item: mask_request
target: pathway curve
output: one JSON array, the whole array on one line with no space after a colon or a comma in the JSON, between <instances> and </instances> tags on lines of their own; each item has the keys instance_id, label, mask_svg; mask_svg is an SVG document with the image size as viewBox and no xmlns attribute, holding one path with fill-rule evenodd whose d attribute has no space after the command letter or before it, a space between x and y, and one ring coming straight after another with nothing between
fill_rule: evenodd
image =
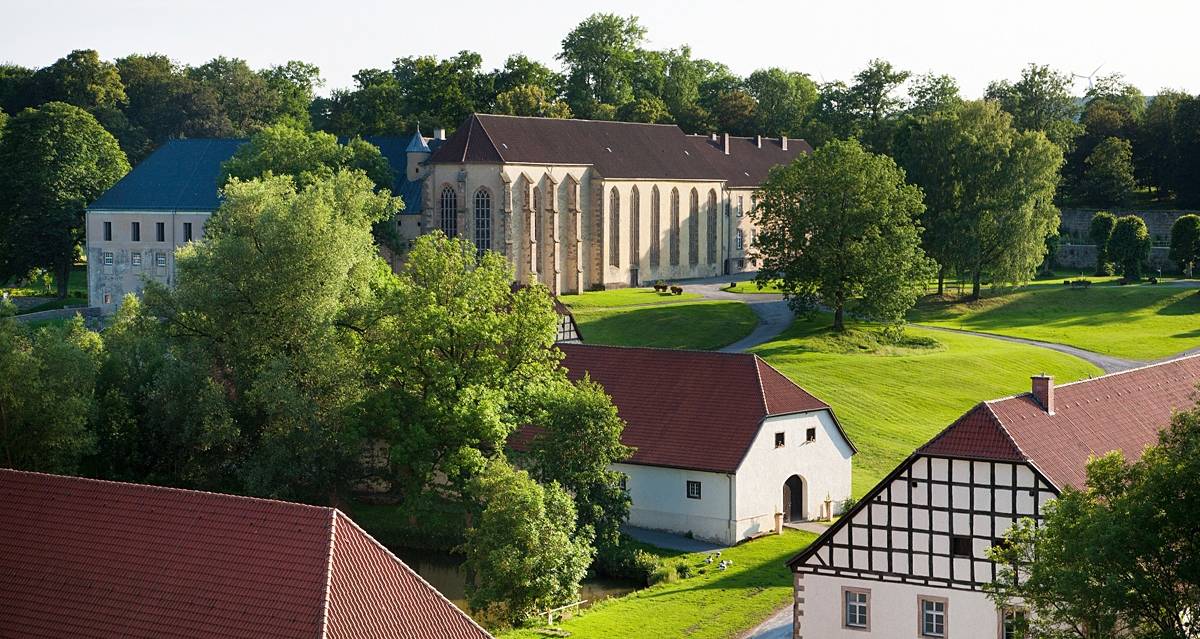
<instances>
[{"instance_id":1,"label":"pathway curve","mask_svg":"<svg viewBox=\"0 0 1200 639\"><path fill-rule=\"evenodd\" d=\"M775 612L765 621L742 636L741 639L792 639L792 609L790 604L783 606Z\"/></svg>"},{"instance_id":2,"label":"pathway curve","mask_svg":"<svg viewBox=\"0 0 1200 639\"><path fill-rule=\"evenodd\" d=\"M687 292L695 292L709 300L729 300L744 302L758 316L758 324L749 335L721 349L720 352L743 352L774 339L786 330L794 320L794 315L780 294L742 294L721 290L732 282L753 280L753 274L739 274L737 275L688 281L681 283Z\"/></svg>"},{"instance_id":3,"label":"pathway curve","mask_svg":"<svg viewBox=\"0 0 1200 639\"><path fill-rule=\"evenodd\" d=\"M992 339L1035 346L1069 354L1089 362L1100 368L1106 373L1111 373L1123 371L1146 365L1150 362L1121 358L1103 354L1063 344L962 329L921 324L913 324L924 329L965 334ZM1174 355L1165 359L1173 359L1181 355Z\"/></svg>"}]
</instances>

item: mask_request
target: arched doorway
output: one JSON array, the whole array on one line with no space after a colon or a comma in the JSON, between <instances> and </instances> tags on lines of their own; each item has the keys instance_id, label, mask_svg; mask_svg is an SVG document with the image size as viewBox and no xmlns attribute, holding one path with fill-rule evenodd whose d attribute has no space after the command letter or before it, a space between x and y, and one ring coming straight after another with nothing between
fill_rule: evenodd
<instances>
[{"instance_id":1,"label":"arched doorway","mask_svg":"<svg viewBox=\"0 0 1200 639\"><path fill-rule=\"evenodd\" d=\"M804 512L803 497L804 489L803 480L797 475L793 475L785 481L783 488L783 519L786 522L801 521L804 519Z\"/></svg>"}]
</instances>

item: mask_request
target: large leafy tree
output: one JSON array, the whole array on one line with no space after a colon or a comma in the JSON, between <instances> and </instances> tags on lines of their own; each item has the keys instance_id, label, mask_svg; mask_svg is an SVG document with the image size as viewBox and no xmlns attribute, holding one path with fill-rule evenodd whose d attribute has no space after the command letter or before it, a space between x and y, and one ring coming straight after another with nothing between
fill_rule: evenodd
<instances>
[{"instance_id":1,"label":"large leafy tree","mask_svg":"<svg viewBox=\"0 0 1200 639\"><path fill-rule=\"evenodd\" d=\"M542 87L536 84L523 84L497 95L495 113L522 116L559 118L570 118L572 114L570 108L564 101L555 99Z\"/></svg>"},{"instance_id":2,"label":"large leafy tree","mask_svg":"<svg viewBox=\"0 0 1200 639\"><path fill-rule=\"evenodd\" d=\"M871 320L899 321L916 300L933 266L920 247L920 229L915 219L923 212L921 189L905 183L904 173L890 158L865 151L857 141L833 141L786 166L774 168L758 194L753 216L760 229L757 247L765 260L757 278L762 282L780 279L794 311L810 312L823 306L834 310L834 330L843 331L845 312Z\"/></svg>"},{"instance_id":3,"label":"large leafy tree","mask_svg":"<svg viewBox=\"0 0 1200 639\"><path fill-rule=\"evenodd\" d=\"M0 466L35 471L70 474L77 471L80 459L91 450L95 440L87 426L94 409L94 390L102 346L100 336L86 329L80 317L62 326L51 325L33 329L11 318L11 309L0 307Z\"/></svg>"},{"instance_id":4,"label":"large leafy tree","mask_svg":"<svg viewBox=\"0 0 1200 639\"><path fill-rule=\"evenodd\" d=\"M1141 278L1143 266L1148 263L1151 246L1151 241L1147 226L1140 216L1128 215L1117 219L1108 243L1108 257L1119 266L1122 276L1130 280L1137 280Z\"/></svg>"},{"instance_id":5,"label":"large leafy tree","mask_svg":"<svg viewBox=\"0 0 1200 639\"><path fill-rule=\"evenodd\" d=\"M488 79L480 72L482 60L479 54L471 51L461 51L456 55L442 60L432 56L408 57L395 60L391 73L400 89L401 105L409 123L430 126L455 127L471 113L482 107L486 108L493 96Z\"/></svg>"},{"instance_id":6,"label":"large leafy tree","mask_svg":"<svg viewBox=\"0 0 1200 639\"><path fill-rule=\"evenodd\" d=\"M123 111L131 126L136 127L145 144L138 148L126 148L127 154L135 161L146 155L156 146L174 137L219 137L232 135L234 131L232 123L221 110L215 90L201 84L187 75L184 69L162 54L141 55L135 54L116 60L116 66L125 85L128 103Z\"/></svg>"},{"instance_id":7,"label":"large leafy tree","mask_svg":"<svg viewBox=\"0 0 1200 639\"><path fill-rule=\"evenodd\" d=\"M283 113L283 99L275 91L264 74L254 71L244 60L220 56L198 67L189 68L186 75L210 91L216 100L220 110L231 126L230 134L234 136L247 136L260 128L277 120Z\"/></svg>"},{"instance_id":8,"label":"large leafy tree","mask_svg":"<svg viewBox=\"0 0 1200 639\"><path fill-rule=\"evenodd\" d=\"M556 483L543 485L533 481L525 471L512 469L502 457L487 463L472 483L472 491L480 508L478 519L467 529L466 558L468 600L472 609L484 612L513 624L519 624L538 612L576 601L580 583L590 565L594 551L589 542L591 531L585 526L578 526L571 496Z\"/></svg>"},{"instance_id":9,"label":"large leafy tree","mask_svg":"<svg viewBox=\"0 0 1200 639\"><path fill-rule=\"evenodd\" d=\"M52 64L37 71L32 79L36 86L38 103L52 101L64 102L91 111L101 108L121 108L127 101L124 85L115 65L101 59L95 50L76 50Z\"/></svg>"},{"instance_id":10,"label":"large leafy tree","mask_svg":"<svg viewBox=\"0 0 1200 639\"><path fill-rule=\"evenodd\" d=\"M754 127L758 133L770 136L800 136L803 132L808 117L817 100L817 87L806 74L786 71L778 68L757 70L745 79L745 91L756 101Z\"/></svg>"},{"instance_id":11,"label":"large leafy tree","mask_svg":"<svg viewBox=\"0 0 1200 639\"><path fill-rule=\"evenodd\" d=\"M1174 149L1173 160L1174 165L1173 188L1180 203L1186 206L1200 206L1200 97L1190 96L1179 101L1177 105L1172 128Z\"/></svg>"},{"instance_id":12,"label":"large leafy tree","mask_svg":"<svg viewBox=\"0 0 1200 639\"><path fill-rule=\"evenodd\" d=\"M1096 275L1102 275L1108 274L1108 267L1110 260L1108 249L1110 240L1117 222L1117 217L1106 211L1099 211L1093 215L1089 227L1089 237L1096 249L1096 256L1097 262Z\"/></svg>"},{"instance_id":13,"label":"large leafy tree","mask_svg":"<svg viewBox=\"0 0 1200 639\"><path fill-rule=\"evenodd\" d=\"M908 92L908 102L906 113L913 116L928 115L941 111L951 110L960 106L963 102L957 81L951 76L929 73L914 77Z\"/></svg>"},{"instance_id":14,"label":"large leafy tree","mask_svg":"<svg viewBox=\"0 0 1200 639\"><path fill-rule=\"evenodd\" d=\"M1066 153L1070 152L1083 128L1076 120L1079 113L1079 107L1071 91L1073 79L1070 74L1057 71L1045 65L1030 64L1022 71L1020 79L1014 83L1004 80L993 82L987 87L986 99L998 101L1003 109L1013 116L1013 123L1020 131L1040 131Z\"/></svg>"},{"instance_id":15,"label":"large leafy tree","mask_svg":"<svg viewBox=\"0 0 1200 639\"><path fill-rule=\"evenodd\" d=\"M324 85L318 66L303 61L291 60L282 65L273 66L261 72L267 84L275 95L278 102L276 108L277 117L288 118L295 122L307 125L310 121L309 107L314 97L314 91Z\"/></svg>"},{"instance_id":16,"label":"large leafy tree","mask_svg":"<svg viewBox=\"0 0 1200 639\"><path fill-rule=\"evenodd\" d=\"M289 175L247 181L233 180L224 187L225 200L206 228L206 239L178 250L176 288L148 287L145 300L153 315L162 319L173 343L199 359L212 382L223 390L230 414L240 431L237 477L248 493L329 502L354 478L359 429L356 408L364 396L363 327L359 321L389 287L390 268L379 258L371 233L372 224L391 215L399 204L385 193L377 193L371 181L359 171L340 171L299 188Z\"/></svg>"},{"instance_id":17,"label":"large leafy tree","mask_svg":"<svg viewBox=\"0 0 1200 639\"><path fill-rule=\"evenodd\" d=\"M1087 158L1082 187L1088 202L1099 206L1111 206L1125 203L1135 186L1132 158L1132 145L1125 138L1109 137L1095 146Z\"/></svg>"},{"instance_id":18,"label":"large leafy tree","mask_svg":"<svg viewBox=\"0 0 1200 639\"><path fill-rule=\"evenodd\" d=\"M1177 264L1181 271L1191 276L1194 267L1200 260L1200 216L1193 214L1187 214L1176 219L1171 228L1169 258Z\"/></svg>"},{"instance_id":19,"label":"large leafy tree","mask_svg":"<svg viewBox=\"0 0 1200 639\"><path fill-rule=\"evenodd\" d=\"M1130 462L1117 451L1089 461L1086 486L1068 488L1045 508L1043 521L1022 520L1006 536L1007 543L994 548L993 554L1000 570L988 593L1002 607L1012 604L1028 608L1026 636L1041 639L1110 636L1137 639L1188 639L1196 637L1200 599L1200 500L1200 411L1194 409L1174 415L1169 426L1160 434L1157 445L1146 449L1138 460Z\"/></svg>"},{"instance_id":20,"label":"large leafy tree","mask_svg":"<svg viewBox=\"0 0 1200 639\"><path fill-rule=\"evenodd\" d=\"M597 13L585 19L564 37L558 58L566 68L566 98L573 113L580 117L590 118L605 113L600 104L615 109L634 98L632 75L646 31L635 16L626 18L613 14Z\"/></svg>"},{"instance_id":21,"label":"large leafy tree","mask_svg":"<svg viewBox=\"0 0 1200 639\"><path fill-rule=\"evenodd\" d=\"M86 110L54 101L36 109L28 109L10 119L0 144L0 205L0 279L23 275L36 266L50 269L56 274L58 295L66 297L69 275L84 238L84 208L129 171L129 165L116 140Z\"/></svg>"},{"instance_id":22,"label":"large leafy tree","mask_svg":"<svg viewBox=\"0 0 1200 639\"><path fill-rule=\"evenodd\" d=\"M379 188L391 188L393 180L390 166L377 147L357 138L350 140L348 144L341 144L334 135L320 131L309 132L290 124L282 123L266 127L258 132L223 165L223 182L231 178L246 180L270 174L291 176L299 186L305 186L343 169L361 171Z\"/></svg>"},{"instance_id":23,"label":"large leafy tree","mask_svg":"<svg viewBox=\"0 0 1200 639\"><path fill-rule=\"evenodd\" d=\"M1175 154L1174 126L1177 107L1183 101L1189 99L1186 94L1174 91L1162 91L1150 102L1141 120L1141 125L1135 130L1135 165L1139 179L1153 188L1159 197L1166 195L1174 186Z\"/></svg>"}]
</instances>

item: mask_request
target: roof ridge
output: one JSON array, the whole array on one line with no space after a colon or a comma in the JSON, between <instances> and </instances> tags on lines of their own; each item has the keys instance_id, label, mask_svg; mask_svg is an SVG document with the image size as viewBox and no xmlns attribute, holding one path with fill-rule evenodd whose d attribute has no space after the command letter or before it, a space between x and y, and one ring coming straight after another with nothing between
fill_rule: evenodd
<instances>
[{"instance_id":1,"label":"roof ridge","mask_svg":"<svg viewBox=\"0 0 1200 639\"><path fill-rule=\"evenodd\" d=\"M409 566L389 549L371 535L350 517L338 509L334 507L335 518L340 515L355 529L374 545L392 559L404 570L424 585L445 603L485 635L491 637L490 633L476 622L469 614L461 610L442 593L430 583L414 569Z\"/></svg>"},{"instance_id":2,"label":"roof ridge","mask_svg":"<svg viewBox=\"0 0 1200 639\"><path fill-rule=\"evenodd\" d=\"M334 555L337 537L337 523L339 511L335 508L331 510L330 523L330 532L328 540L328 549L325 576L325 584L322 595L321 608L321 626L319 639L325 639L328 633L329 612L330 604Z\"/></svg>"},{"instance_id":3,"label":"roof ridge","mask_svg":"<svg viewBox=\"0 0 1200 639\"><path fill-rule=\"evenodd\" d=\"M769 403L767 400L760 363L764 363L756 354L750 353L755 371L755 378L758 383L763 409L763 413L766 417L772 414Z\"/></svg>"},{"instance_id":4,"label":"roof ridge","mask_svg":"<svg viewBox=\"0 0 1200 639\"><path fill-rule=\"evenodd\" d=\"M491 113L481 113L477 112L472 114L474 116L480 116L521 119L572 122L592 122L612 124L627 125L668 127L674 127L679 128L677 124L671 123L651 123L635 122L619 120L604 120L570 117L572 118L559 118L539 116L525 116L509 114Z\"/></svg>"},{"instance_id":5,"label":"roof ridge","mask_svg":"<svg viewBox=\"0 0 1200 639\"><path fill-rule=\"evenodd\" d=\"M663 351L675 353L700 354L708 355L723 356L746 357L750 356L757 357L757 355L745 352L727 351L720 351L697 349L687 349L653 346L633 346L587 343L569 343L568 346L575 347L619 349L629 351L650 351L659 352ZM564 344L560 344L556 346L561 346Z\"/></svg>"},{"instance_id":6,"label":"roof ridge","mask_svg":"<svg viewBox=\"0 0 1200 639\"><path fill-rule=\"evenodd\" d=\"M1021 457L1027 461L1032 462L1032 457L1023 450L1009 431L1008 427L988 402L981 402L1007 439L1017 451Z\"/></svg>"},{"instance_id":7,"label":"roof ridge","mask_svg":"<svg viewBox=\"0 0 1200 639\"><path fill-rule=\"evenodd\" d=\"M0 468L0 475L8 473L30 476L50 477L126 487L136 487L175 493L208 495L233 500L243 500L273 504L278 504L292 507L325 511L337 510L328 506L321 506L277 499L224 493L195 489L183 488L134 482L129 482L59 474L4 468Z\"/></svg>"}]
</instances>

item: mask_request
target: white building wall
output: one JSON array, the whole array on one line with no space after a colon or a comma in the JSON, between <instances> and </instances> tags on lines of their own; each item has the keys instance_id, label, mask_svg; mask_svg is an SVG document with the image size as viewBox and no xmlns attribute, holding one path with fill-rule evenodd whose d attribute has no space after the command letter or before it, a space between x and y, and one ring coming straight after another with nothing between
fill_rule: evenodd
<instances>
[{"instance_id":1,"label":"white building wall","mask_svg":"<svg viewBox=\"0 0 1200 639\"><path fill-rule=\"evenodd\" d=\"M772 417L765 419L738 470L736 500L737 535L739 539L774 530L774 514L783 510L783 486L789 477L797 474L803 481L804 489L802 518L818 519L827 496L831 499L835 514L840 512L841 503L851 495L851 459L853 451L840 432L829 410ZM784 446L776 448L774 441L777 433L784 433ZM805 439L809 428L816 428L816 439L810 443Z\"/></svg>"},{"instance_id":2,"label":"white building wall","mask_svg":"<svg viewBox=\"0 0 1200 639\"><path fill-rule=\"evenodd\" d=\"M147 281L154 281L172 287L175 282L175 250L185 243L184 223L192 224L192 241L201 240L210 214L205 212L139 211L117 211L97 210L87 212L85 226L87 244L89 305L101 308L102 313L114 312L128 292L140 295ZM138 222L140 226L140 240L132 239L132 222ZM157 241L157 223L164 224L164 239ZM111 222L111 239L105 240L104 222ZM111 255L111 264L107 263L106 255Z\"/></svg>"},{"instance_id":3,"label":"white building wall","mask_svg":"<svg viewBox=\"0 0 1200 639\"><path fill-rule=\"evenodd\" d=\"M736 542L731 529L731 498L734 488L734 476L718 473L628 464L613 464L612 469L627 475L627 486L632 503L628 523L633 526L685 534L690 533L697 538L727 544ZM688 480L701 482L701 499L687 498L687 484Z\"/></svg>"},{"instance_id":4,"label":"white building wall","mask_svg":"<svg viewBox=\"0 0 1200 639\"><path fill-rule=\"evenodd\" d=\"M867 637L882 639L913 639L920 636L918 629L918 596L929 596L947 599L946 637L956 639L998 639L1000 629L1000 613L986 594L977 591L945 589L871 580L863 580L811 574L805 575L798 582L805 589L797 591L802 611L798 628L793 628L793 636L808 639L863 639ZM869 630L844 628L842 587L860 588L870 591Z\"/></svg>"}]
</instances>

